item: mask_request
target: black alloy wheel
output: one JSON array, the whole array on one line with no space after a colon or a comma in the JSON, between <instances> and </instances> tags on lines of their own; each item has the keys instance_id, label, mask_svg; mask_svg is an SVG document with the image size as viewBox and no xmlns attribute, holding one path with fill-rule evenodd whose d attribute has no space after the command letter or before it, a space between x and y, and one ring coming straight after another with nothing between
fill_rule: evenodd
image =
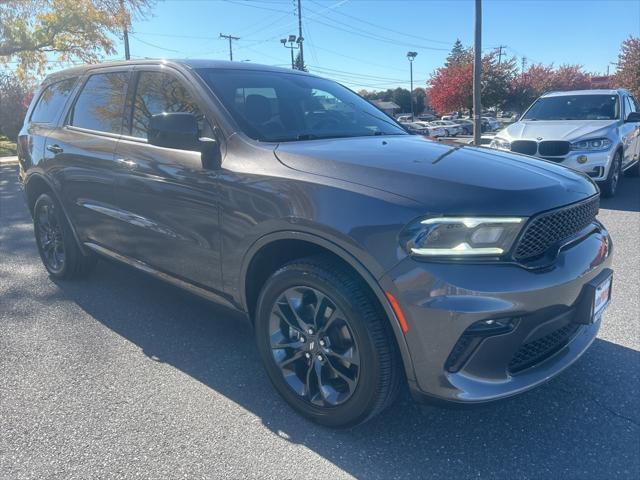
<instances>
[{"instance_id":1,"label":"black alloy wheel","mask_svg":"<svg viewBox=\"0 0 640 480\"><path fill-rule=\"evenodd\" d=\"M59 203L51 195L44 193L39 196L33 207L34 232L39 253L45 267L51 276L62 279L70 279L83 277L92 270L96 262L95 255L83 253L79 247L67 218Z\"/></svg>"},{"instance_id":2,"label":"black alloy wheel","mask_svg":"<svg viewBox=\"0 0 640 480\"><path fill-rule=\"evenodd\" d=\"M311 404L323 407L342 404L351 397L358 383L360 362L357 344L343 314L332 299L318 290L307 286L295 286L284 291L272 308L269 329L273 358L290 388L306 401Z\"/></svg>"},{"instance_id":3,"label":"black alloy wheel","mask_svg":"<svg viewBox=\"0 0 640 480\"><path fill-rule=\"evenodd\" d=\"M60 218L55 204L51 201L43 201L38 203L34 215L34 221L37 241L43 262L48 270L53 273L59 273L64 269L66 256L63 238L63 231Z\"/></svg>"},{"instance_id":4,"label":"black alloy wheel","mask_svg":"<svg viewBox=\"0 0 640 480\"><path fill-rule=\"evenodd\" d=\"M263 286L257 302L254 322L257 345L267 373L276 390L300 414L322 425L334 427L349 427L365 422L391 404L397 396L402 376L402 364L388 318L362 278L347 266L329 255L317 255L291 261L272 274Z\"/></svg>"}]
</instances>

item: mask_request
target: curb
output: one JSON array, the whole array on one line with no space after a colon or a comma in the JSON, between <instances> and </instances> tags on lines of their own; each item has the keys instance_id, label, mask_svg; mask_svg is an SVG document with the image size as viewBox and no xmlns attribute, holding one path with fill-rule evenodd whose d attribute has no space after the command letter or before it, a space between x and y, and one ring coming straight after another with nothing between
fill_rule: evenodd
<instances>
[{"instance_id":1,"label":"curb","mask_svg":"<svg viewBox=\"0 0 640 480\"><path fill-rule=\"evenodd\" d=\"M6 157L0 157L0 165L4 166L5 165L17 165L18 163L18 157L16 156L8 156Z\"/></svg>"}]
</instances>

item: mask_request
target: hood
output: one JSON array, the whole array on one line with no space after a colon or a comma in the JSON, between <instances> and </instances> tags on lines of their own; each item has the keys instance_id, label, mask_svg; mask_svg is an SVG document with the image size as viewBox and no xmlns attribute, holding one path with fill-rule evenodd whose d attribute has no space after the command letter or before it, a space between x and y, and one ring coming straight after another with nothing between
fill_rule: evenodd
<instances>
[{"instance_id":1,"label":"hood","mask_svg":"<svg viewBox=\"0 0 640 480\"><path fill-rule=\"evenodd\" d=\"M561 140L573 142L585 138L606 137L611 127L617 124L617 120L590 120L586 121L582 120L562 121L537 121L525 120L513 124L499 132L497 135L508 140Z\"/></svg>"},{"instance_id":2,"label":"hood","mask_svg":"<svg viewBox=\"0 0 640 480\"><path fill-rule=\"evenodd\" d=\"M381 137L364 137L282 143L276 147L275 154L282 163L292 169L367 186L411 199L424 205L425 213L466 215L471 214L489 214L526 216L581 200L598 192L595 184L585 176L549 162L481 147L451 146L427 140L419 136L404 135Z\"/></svg>"}]
</instances>

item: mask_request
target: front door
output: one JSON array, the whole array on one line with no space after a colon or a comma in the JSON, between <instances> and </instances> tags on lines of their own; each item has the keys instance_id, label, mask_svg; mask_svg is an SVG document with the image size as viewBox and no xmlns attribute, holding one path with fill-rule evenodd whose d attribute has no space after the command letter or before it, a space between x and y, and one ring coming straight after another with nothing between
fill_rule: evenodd
<instances>
[{"instance_id":1,"label":"front door","mask_svg":"<svg viewBox=\"0 0 640 480\"><path fill-rule=\"evenodd\" d=\"M624 154L623 163L623 168L625 168L639 159L640 153L640 122L625 122L621 127L622 138ZM624 117L625 121L629 114L637 111L637 103L633 97L624 95L625 101Z\"/></svg>"},{"instance_id":2,"label":"front door","mask_svg":"<svg viewBox=\"0 0 640 480\"><path fill-rule=\"evenodd\" d=\"M152 146L146 142L149 120L152 115L168 112L191 112L199 117L202 136L213 137L211 128L185 78L178 72L165 68L146 66L136 71L131 113L125 134L116 147L116 161L120 166L116 175L115 200L123 220L119 226L118 252L128 257L141 261L155 269L206 289L221 291L218 172L203 168L200 152Z\"/></svg>"}]
</instances>

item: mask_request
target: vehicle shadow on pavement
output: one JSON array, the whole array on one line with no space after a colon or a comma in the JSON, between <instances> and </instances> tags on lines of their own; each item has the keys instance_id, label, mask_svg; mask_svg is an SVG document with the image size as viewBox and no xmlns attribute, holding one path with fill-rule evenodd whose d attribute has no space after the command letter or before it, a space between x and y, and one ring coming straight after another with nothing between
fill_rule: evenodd
<instances>
[{"instance_id":1,"label":"vehicle shadow on pavement","mask_svg":"<svg viewBox=\"0 0 640 480\"><path fill-rule=\"evenodd\" d=\"M264 373L255 348L250 325L242 317L184 293L127 267L101 262L91 279L91 294L85 284L58 282L60 295L76 303L95 319L141 348L150 359L171 365L232 400L257 416L275 434L304 445L356 477L371 478L393 478L418 477L444 471L448 477L556 478L562 475L584 478L627 478L640 470L638 454L640 379L638 371L640 352L599 339L578 363L547 385L510 400L467 409L448 409L416 405L404 391L396 404L371 422L350 430L334 431L314 425L298 416L277 396ZM132 317L130 309L133 304L138 312Z\"/></svg>"},{"instance_id":2,"label":"vehicle shadow on pavement","mask_svg":"<svg viewBox=\"0 0 640 480\"><path fill-rule=\"evenodd\" d=\"M640 177L623 176L617 192L615 198L602 198L601 201L600 207L613 210L618 210L634 212L640 212Z\"/></svg>"}]
</instances>

